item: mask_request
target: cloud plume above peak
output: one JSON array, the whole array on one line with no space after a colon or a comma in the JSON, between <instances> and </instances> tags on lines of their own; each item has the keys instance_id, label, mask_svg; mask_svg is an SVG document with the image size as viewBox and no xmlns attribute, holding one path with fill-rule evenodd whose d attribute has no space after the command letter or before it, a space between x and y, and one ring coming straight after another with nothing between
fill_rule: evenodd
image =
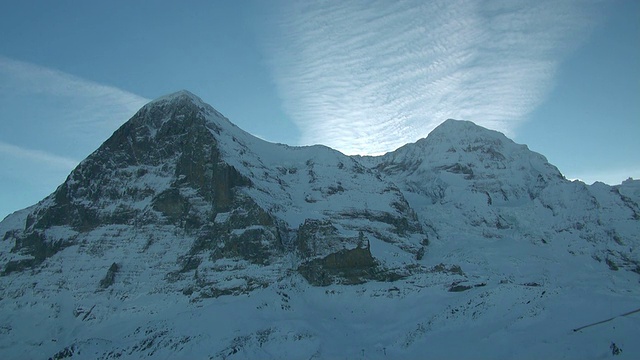
<instances>
[{"instance_id":1,"label":"cloud plume above peak","mask_svg":"<svg viewBox=\"0 0 640 360\"><path fill-rule=\"evenodd\" d=\"M26 149L35 149L66 158L83 158L96 148L119 126L149 100L112 86L101 84L53 69L5 57L0 54L0 113L4 127L4 133L0 137L0 141L17 144ZM20 121L23 126L11 126L10 121Z\"/></svg>"},{"instance_id":2,"label":"cloud plume above peak","mask_svg":"<svg viewBox=\"0 0 640 360\"><path fill-rule=\"evenodd\" d=\"M516 1L331 1L317 2L288 2L278 7L275 23L278 30L269 41L269 63L285 110L302 131L301 144L323 143L349 154L380 154L425 136L437 125L448 118L467 119L511 135L528 114L540 104L553 86L556 69L565 56L581 42L595 22L593 9L597 2L553 1L524 2Z\"/></svg>"},{"instance_id":3,"label":"cloud plume above peak","mask_svg":"<svg viewBox=\"0 0 640 360\"><path fill-rule=\"evenodd\" d=\"M0 170L0 186L4 191L0 192L0 219L10 212L33 204L52 192L78 163L93 151L129 117L149 100L112 86L102 84L51 68L10 58L0 55Z\"/></svg>"}]
</instances>

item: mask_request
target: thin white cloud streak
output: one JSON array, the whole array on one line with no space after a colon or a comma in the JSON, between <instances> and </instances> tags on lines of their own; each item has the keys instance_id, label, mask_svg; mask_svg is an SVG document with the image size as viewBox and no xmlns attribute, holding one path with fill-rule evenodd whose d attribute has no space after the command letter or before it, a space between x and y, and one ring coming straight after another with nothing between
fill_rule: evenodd
<instances>
[{"instance_id":1,"label":"thin white cloud streak","mask_svg":"<svg viewBox=\"0 0 640 360\"><path fill-rule=\"evenodd\" d=\"M33 64L8 58L0 55L0 95L5 97L22 101L29 106L35 107L47 118L37 119L15 119L13 114L0 113L2 122L19 121L44 124L40 129L53 131L53 133L32 134L35 137L56 137L58 145L51 148L42 149L53 154L57 153L75 157L83 157L93 150L143 105L150 100L123 90L84 79L64 72ZM37 144L29 144L33 148Z\"/></svg>"},{"instance_id":2,"label":"thin white cloud streak","mask_svg":"<svg viewBox=\"0 0 640 360\"><path fill-rule=\"evenodd\" d=\"M19 159L37 163L40 165L46 165L65 170L70 171L78 165L79 161L72 159L51 154L43 151L30 149L25 148L10 144L0 141L0 153L4 156L8 156L15 159Z\"/></svg>"},{"instance_id":3,"label":"thin white cloud streak","mask_svg":"<svg viewBox=\"0 0 640 360\"><path fill-rule=\"evenodd\" d=\"M266 41L270 67L285 110L302 131L301 144L322 143L349 154L380 154L425 136L438 124L448 118L468 119L480 124L512 135L515 128L541 103L552 88L557 67L564 57L583 40L596 21L593 12L595 1L451 1L350 1L332 0L316 2L305 1L287 2L276 9L275 22L278 32Z\"/></svg>"},{"instance_id":4,"label":"thin white cloud streak","mask_svg":"<svg viewBox=\"0 0 640 360\"><path fill-rule=\"evenodd\" d=\"M101 84L66 73L45 67L21 61L11 59L0 55L0 74L9 78L12 82L0 87L16 93L31 94L45 94L72 98L86 102L93 99L95 103L102 103L102 107L110 104L118 111L125 111L129 113L137 110L149 100L139 96L117 88ZM87 106L91 104L80 104Z\"/></svg>"},{"instance_id":5,"label":"thin white cloud streak","mask_svg":"<svg viewBox=\"0 0 640 360\"><path fill-rule=\"evenodd\" d=\"M78 162L92 152L148 100L114 87L86 80L70 74L40 66L0 56L0 162L2 166L0 173L0 187L8 191L1 192L0 219L10 212L34 203L51 193L65 178Z\"/></svg>"}]
</instances>

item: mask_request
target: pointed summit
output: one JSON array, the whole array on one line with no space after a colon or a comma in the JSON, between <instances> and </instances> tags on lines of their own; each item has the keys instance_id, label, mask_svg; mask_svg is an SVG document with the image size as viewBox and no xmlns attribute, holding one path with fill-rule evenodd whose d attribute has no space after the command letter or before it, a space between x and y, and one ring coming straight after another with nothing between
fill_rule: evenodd
<instances>
[{"instance_id":1,"label":"pointed summit","mask_svg":"<svg viewBox=\"0 0 640 360\"><path fill-rule=\"evenodd\" d=\"M396 184L405 182L416 188L421 188L424 193L439 193L441 188L456 187L477 189L481 188L489 194L498 194L501 199L518 201L537 196L541 189L551 182L563 181L563 177L556 167L550 164L544 156L529 150L526 145L517 144L499 132L479 126L470 121L465 121L449 119L438 126L426 137L412 144L408 144L379 158L374 166L385 174L395 177ZM441 201L434 196L435 201Z\"/></svg>"},{"instance_id":2,"label":"pointed summit","mask_svg":"<svg viewBox=\"0 0 640 360\"><path fill-rule=\"evenodd\" d=\"M198 96L189 91L185 89L181 89L181 90L168 94L157 99L155 101L159 101L164 99L181 98L188 98L193 100L202 101Z\"/></svg>"},{"instance_id":3,"label":"pointed summit","mask_svg":"<svg viewBox=\"0 0 640 360\"><path fill-rule=\"evenodd\" d=\"M434 130L439 129L443 130L464 129L475 129L479 128L482 129L486 129L471 121L454 119L449 118L436 127Z\"/></svg>"},{"instance_id":4,"label":"pointed summit","mask_svg":"<svg viewBox=\"0 0 640 360\"><path fill-rule=\"evenodd\" d=\"M132 123L134 127L147 126L154 137L157 130L160 130L169 120L180 123L187 119L193 120L198 119L203 120L198 122L191 121L181 124L185 126L191 126L195 124L215 123L218 126L231 126L230 122L220 113L197 96L186 90L182 90L163 96L151 101L141 108L128 123Z\"/></svg>"},{"instance_id":5,"label":"pointed summit","mask_svg":"<svg viewBox=\"0 0 640 360\"><path fill-rule=\"evenodd\" d=\"M186 215L188 201L176 194L183 190L209 203L214 202L214 211L228 207L232 199L232 187L248 185L251 181L240 176L234 168L226 164L222 158L217 136L225 131L221 128L236 129L221 114L190 92L183 90L150 102L142 108L95 151L75 168L65 182L50 196L38 205L28 221L27 230L45 229L51 226L68 226L76 231L85 232L104 224L123 224L174 221ZM167 209L164 202L171 202L171 206ZM121 203L116 207L112 206L115 201Z\"/></svg>"},{"instance_id":6,"label":"pointed summit","mask_svg":"<svg viewBox=\"0 0 640 360\"><path fill-rule=\"evenodd\" d=\"M479 175L488 171L487 176L496 177L495 171L502 172L502 170L511 169L515 171L533 166L540 170L547 167L554 175L560 175L556 168L548 163L545 157L537 153L530 151L526 145L517 144L500 132L482 127L470 121L448 119L435 128L427 137L419 140L415 143L406 145L381 157L382 163L396 163L414 164L407 169L417 170L417 166L432 171L463 163L479 169L475 173Z\"/></svg>"},{"instance_id":7,"label":"pointed summit","mask_svg":"<svg viewBox=\"0 0 640 360\"><path fill-rule=\"evenodd\" d=\"M488 140L495 143L502 142L512 142L505 135L500 132L483 127L478 125L473 122L465 120L460 120L448 119L436 127L428 136L425 140L432 143L437 142L467 144L475 142L479 139Z\"/></svg>"},{"instance_id":8,"label":"pointed summit","mask_svg":"<svg viewBox=\"0 0 640 360\"><path fill-rule=\"evenodd\" d=\"M187 101L203 107L208 106L203 100L194 94L187 90L183 89L170 94L165 95L158 98L148 103L147 106L152 106L163 103L175 103Z\"/></svg>"},{"instance_id":9,"label":"pointed summit","mask_svg":"<svg viewBox=\"0 0 640 360\"><path fill-rule=\"evenodd\" d=\"M365 233L373 248L387 242L398 244L410 259L424 235L420 224L399 190L380 179L352 159L332 149L318 146L295 149L262 141L239 129L211 107L189 92L181 91L149 102L75 169L55 192L32 208L26 219L24 229L13 229L6 238L15 242L14 250L23 257L2 258L5 275L36 268L66 248L85 242L99 248L101 234L115 228L123 231L109 237L125 248L131 239L146 250L156 238L162 238L171 244L176 237L187 243L173 250L183 254L178 258L162 258L163 267L174 270L164 275L173 283L182 281L183 285L203 290L202 296L209 296L206 283L184 274L197 271L198 276L218 276L213 264L219 260L238 259L254 265L278 267L285 250L302 249L305 263L299 270L310 283L326 285L335 281L361 281L375 279L387 271L383 268L372 271L377 266L369 249L360 248ZM258 280L251 271L244 273L249 291ZM321 260L327 256L338 256L338 262ZM345 272L353 264L355 272Z\"/></svg>"}]
</instances>

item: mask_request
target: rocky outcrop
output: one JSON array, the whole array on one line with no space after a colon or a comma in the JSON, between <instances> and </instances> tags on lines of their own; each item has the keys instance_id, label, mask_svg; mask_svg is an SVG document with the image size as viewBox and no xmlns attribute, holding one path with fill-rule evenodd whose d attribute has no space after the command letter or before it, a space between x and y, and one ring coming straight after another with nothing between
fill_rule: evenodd
<instances>
[{"instance_id":1,"label":"rocky outcrop","mask_svg":"<svg viewBox=\"0 0 640 360\"><path fill-rule=\"evenodd\" d=\"M302 264L298 267L298 271L310 284L318 286L326 286L335 283L347 284L347 285L364 283L369 280L377 279L376 268L377 264L368 247L364 248L358 247L353 249L344 249L328 255L322 258L310 260Z\"/></svg>"},{"instance_id":2,"label":"rocky outcrop","mask_svg":"<svg viewBox=\"0 0 640 360\"><path fill-rule=\"evenodd\" d=\"M210 225L219 213L232 211L245 214L243 223L229 226L247 226L264 224L267 216L255 203L245 198L237 199L236 188L251 186L251 181L222 159L217 142L206 119L202 107L186 94L167 101L146 106L118 130L103 145L80 164L54 193L39 204L27 217L25 228L10 234L16 244L11 251L33 257L6 263L4 273L9 273L34 267L63 248L74 243L74 239L51 239L45 230L55 227L64 227L78 233L88 233L99 227L118 225L137 227L164 223L174 225L190 233L197 234L199 239L216 238L222 230ZM230 256L248 256L245 251L229 251ZM261 237L254 230L238 238L247 238L252 233L257 240ZM257 213L256 219L246 220ZM236 215L232 220L239 222Z\"/></svg>"}]
</instances>

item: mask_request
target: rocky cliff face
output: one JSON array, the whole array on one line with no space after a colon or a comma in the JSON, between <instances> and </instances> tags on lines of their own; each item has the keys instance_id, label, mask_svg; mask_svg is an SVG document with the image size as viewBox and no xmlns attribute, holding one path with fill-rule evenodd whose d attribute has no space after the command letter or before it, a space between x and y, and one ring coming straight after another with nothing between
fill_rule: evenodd
<instances>
[{"instance_id":1,"label":"rocky cliff face","mask_svg":"<svg viewBox=\"0 0 640 360\"><path fill-rule=\"evenodd\" d=\"M54 193L30 210L22 226L5 231L4 244L14 243L8 252L3 253L3 274L42 269L42 263L65 249L85 255L111 258L114 250L123 251L139 248L139 256L122 261L143 262L159 237L166 246L171 246L171 238L178 238L186 247L174 248L175 256L158 259L168 271L163 276L191 296L207 296L220 293L215 288L221 264L237 260L235 274L244 277L247 283L235 290L243 291L268 284L269 279L255 279L253 266L282 268L285 255L299 256L298 265L337 254L348 263L351 256L357 257L363 241L394 243L395 252L415 253L424 234L417 218L399 190L350 158L325 147L294 148L262 142L234 126L212 108L189 92L181 92L153 102L142 109L99 148L77 167ZM315 267L303 266L309 280L332 266L318 261ZM374 264L372 256L367 266L383 269L404 265L382 260ZM320 283L324 285L344 280L340 273L333 272ZM106 232L110 232L108 245L98 239ZM324 231L314 228L315 224L323 224ZM296 270L298 264L289 264Z\"/></svg>"},{"instance_id":2,"label":"rocky cliff face","mask_svg":"<svg viewBox=\"0 0 640 360\"><path fill-rule=\"evenodd\" d=\"M191 93L184 91L150 102L82 163L53 194L32 207L10 215L0 225L0 304L2 308L0 352L15 354L12 349L29 348L32 354L66 356L96 348L95 358L184 354L226 357L240 352L246 356L262 354L245 351L269 342L298 343L319 336L286 321L280 325L295 329L283 335L271 328L240 329L232 326L220 334L247 333L232 339L214 355L198 352L207 341L201 335L168 328L183 321L173 316L188 308L192 318L198 318L200 306L212 306L216 315L228 296L257 296L268 300L249 300L229 310L264 317L271 301L277 301L279 311L324 311L359 322L358 316L318 305L341 291L351 292L359 307L377 312L379 298L410 298L411 309L423 309L421 290L469 293L482 290L481 301L473 295L446 309L457 322L464 313L475 318L502 301L515 304L529 298L524 314L536 317L548 293L562 294L561 285L569 282L566 272L595 274L583 282L613 281L629 297L640 270L638 235L640 231L640 181L630 180L616 187L567 181L545 158L497 133L464 121L448 120L423 139L380 157L349 157L323 146L295 147L268 143L247 134ZM389 346L405 350L432 327L444 324L444 315L414 310L416 318L429 317ZM95 338L108 336L119 319L113 314L126 314L133 319L123 333L100 345ZM26 315L40 319L25 323L55 334L55 340L33 347L44 334L32 335L20 320ZM321 301L307 294L306 285L328 287ZM165 316L172 326L148 322L167 308ZM76 335L79 328L92 328L95 334L86 338ZM297 291L302 300L294 301L286 291ZM140 340L133 346L122 337ZM190 343L192 352L180 353ZM394 321L386 317L383 328Z\"/></svg>"}]
</instances>

